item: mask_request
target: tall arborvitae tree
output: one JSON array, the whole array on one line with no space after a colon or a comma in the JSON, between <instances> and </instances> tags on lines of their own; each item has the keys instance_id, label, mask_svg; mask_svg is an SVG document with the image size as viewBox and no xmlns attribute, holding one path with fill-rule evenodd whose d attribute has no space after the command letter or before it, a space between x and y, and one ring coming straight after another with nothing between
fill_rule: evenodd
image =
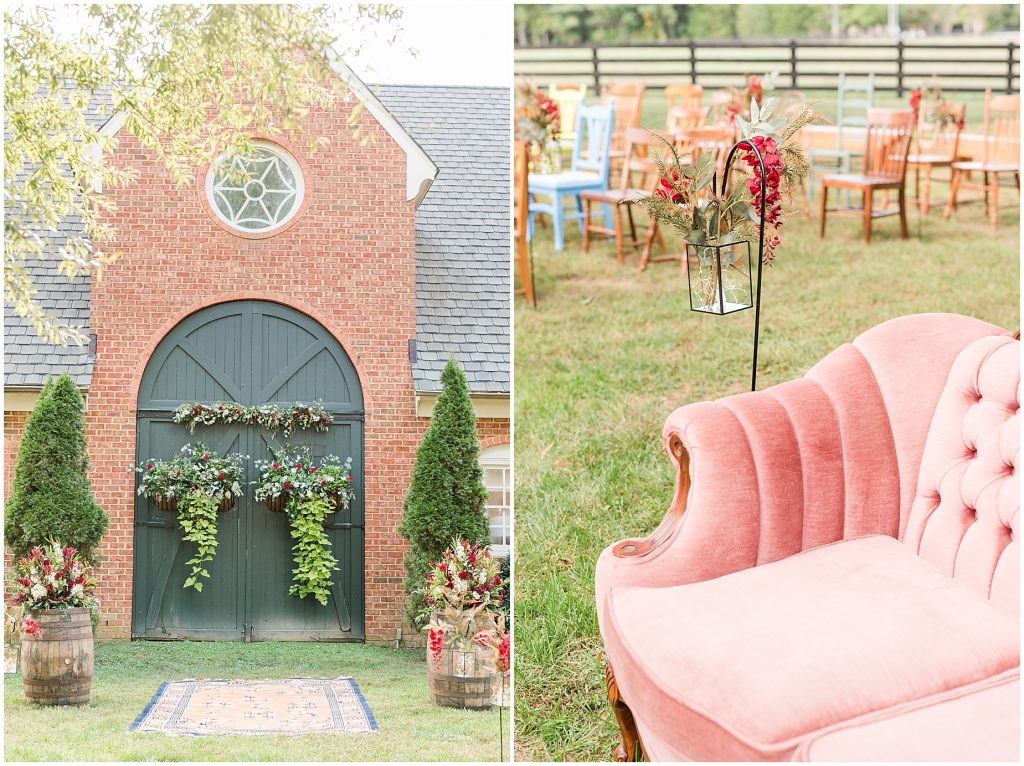
<instances>
[{"instance_id":1,"label":"tall arborvitae tree","mask_svg":"<svg viewBox=\"0 0 1024 766\"><path fill-rule=\"evenodd\" d=\"M15 466L13 485L6 507L4 533L6 543L16 556L26 555L32 548L53 540L75 547L88 559L95 560L94 552L108 524L107 514L95 503L88 476L89 461L85 436L84 403L78 388L68 375L64 374L55 381L49 380L43 389L25 427Z\"/></svg>"},{"instance_id":2,"label":"tall arborvitae tree","mask_svg":"<svg viewBox=\"0 0 1024 766\"><path fill-rule=\"evenodd\" d=\"M442 391L434 407L430 425L418 449L411 484L404 501L404 516L398 531L412 544L405 557L406 580L405 585L408 596L408 617L411 624L419 624L424 604L422 590L430 563L439 559L456 536L474 543L488 542L488 522L485 508L486 492L483 483L483 471L479 463L480 446L476 428L476 421L466 378L454 359L450 359L441 377Z\"/></svg>"}]
</instances>

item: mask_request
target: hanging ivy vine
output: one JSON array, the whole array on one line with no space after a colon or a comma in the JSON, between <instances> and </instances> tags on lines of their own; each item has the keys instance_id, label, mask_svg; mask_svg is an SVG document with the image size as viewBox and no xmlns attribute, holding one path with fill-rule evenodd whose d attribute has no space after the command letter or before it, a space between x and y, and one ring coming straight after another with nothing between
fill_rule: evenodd
<instances>
[{"instance_id":1,"label":"hanging ivy vine","mask_svg":"<svg viewBox=\"0 0 1024 766\"><path fill-rule=\"evenodd\" d=\"M261 476L256 482L255 500L269 503L284 498L284 508L289 518L290 534L295 543L292 548L295 566L290 594L303 598L311 596L326 607L332 584L332 572L338 568L338 562L331 552L331 543L323 525L327 515L335 510L348 508L352 495L351 457L343 463L336 456L326 456L314 462L308 447L298 448L287 445L274 453L270 461L255 461Z\"/></svg>"},{"instance_id":2,"label":"hanging ivy vine","mask_svg":"<svg viewBox=\"0 0 1024 766\"><path fill-rule=\"evenodd\" d=\"M258 426L273 434L280 430L286 438L296 429L314 429L321 432L327 430L332 420L331 415L319 401L311 403L297 403L287 408L270 405L246 406L233 402L220 401L209 404L195 402L182 404L173 412L174 423L186 424L192 434L197 425L208 426L219 424L241 424Z\"/></svg>"},{"instance_id":3,"label":"hanging ivy vine","mask_svg":"<svg viewBox=\"0 0 1024 766\"><path fill-rule=\"evenodd\" d=\"M241 493L241 483L243 476L243 460L249 457L234 453L220 457L201 442L184 446L176 457L170 460L150 460L134 469L142 474L138 494L152 499L160 507L177 509L178 524L183 532L183 540L196 544L195 554L187 563L192 569L183 586L201 592L203 588L202 578L211 577L205 565L215 558L217 547L217 514L219 508L227 509Z\"/></svg>"}]
</instances>

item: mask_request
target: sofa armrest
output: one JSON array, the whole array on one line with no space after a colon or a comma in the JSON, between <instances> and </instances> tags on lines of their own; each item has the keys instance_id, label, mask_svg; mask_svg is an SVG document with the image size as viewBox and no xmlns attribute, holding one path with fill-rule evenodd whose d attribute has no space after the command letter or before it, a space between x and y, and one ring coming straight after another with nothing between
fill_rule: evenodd
<instances>
[{"instance_id":1,"label":"sofa armrest","mask_svg":"<svg viewBox=\"0 0 1024 766\"><path fill-rule=\"evenodd\" d=\"M662 440L678 471L674 501L662 524L647 538L624 540L607 548L597 564L598 605L609 588L621 585L669 586L704 580L784 558L801 551L840 540L878 533L899 538L913 496L924 442L936 403L957 352L975 338L1006 331L977 320L951 315L914 315L882 324L828 355L804 377L761 391L678 408L666 421Z\"/></svg>"}]
</instances>

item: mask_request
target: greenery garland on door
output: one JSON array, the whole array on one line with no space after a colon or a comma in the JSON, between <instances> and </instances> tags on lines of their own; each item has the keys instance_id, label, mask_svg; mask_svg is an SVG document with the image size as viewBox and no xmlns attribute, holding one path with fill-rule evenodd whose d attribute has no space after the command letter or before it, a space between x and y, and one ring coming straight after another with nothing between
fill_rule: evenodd
<instances>
[{"instance_id":1,"label":"greenery garland on door","mask_svg":"<svg viewBox=\"0 0 1024 766\"><path fill-rule=\"evenodd\" d=\"M296 429L314 429L321 432L326 431L331 423L332 417L319 401L308 403L297 402L292 406L284 408L269 404L254 406L246 406L233 402L218 401L210 404L196 402L184 403L174 410L173 419L175 423L187 425L191 434L197 425L210 426L218 424L238 424L259 426L274 435L280 429L287 438Z\"/></svg>"},{"instance_id":2,"label":"greenery garland on door","mask_svg":"<svg viewBox=\"0 0 1024 766\"><path fill-rule=\"evenodd\" d=\"M272 451L272 460L256 460L261 477L256 481L255 500L267 503L272 509L282 505L289 519L291 537L296 541L292 549L295 566L290 594L303 598L313 596L321 605L326 606L332 585L332 572L338 568L338 561L331 553L331 542L323 525L327 515L339 509L348 509L353 495L350 457L343 464L338 457L328 455L315 462L308 447L299 448L287 444L278 451Z\"/></svg>"},{"instance_id":3,"label":"greenery garland on door","mask_svg":"<svg viewBox=\"0 0 1024 766\"><path fill-rule=\"evenodd\" d=\"M241 493L243 470L242 460L249 457L234 453L220 457L203 443L184 445L176 457L167 461L151 460L133 469L143 475L137 493L151 499L160 509L177 510L179 527L184 531L183 540L197 544L195 554L187 563L192 569L183 586L201 592L203 588L202 578L211 577L205 565L215 557L217 546L217 514L219 509L227 510Z\"/></svg>"}]
</instances>

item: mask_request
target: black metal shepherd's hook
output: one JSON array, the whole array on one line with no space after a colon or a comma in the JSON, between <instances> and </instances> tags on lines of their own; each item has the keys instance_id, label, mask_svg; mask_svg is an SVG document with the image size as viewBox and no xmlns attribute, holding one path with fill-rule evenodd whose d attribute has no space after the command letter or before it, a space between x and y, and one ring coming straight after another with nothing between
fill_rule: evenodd
<instances>
[{"instance_id":1,"label":"black metal shepherd's hook","mask_svg":"<svg viewBox=\"0 0 1024 766\"><path fill-rule=\"evenodd\" d=\"M753 142L745 139L736 143L731 149L727 157L723 170L723 179L721 187L722 196L726 194L728 175L736 152L742 147L751 150L755 155L760 166L761 196L757 267L757 277L754 338L751 385L751 391L756 391L757 360L758 352L763 256L767 189L763 156ZM713 174L713 197L718 198L717 181L717 174Z\"/></svg>"}]
</instances>

